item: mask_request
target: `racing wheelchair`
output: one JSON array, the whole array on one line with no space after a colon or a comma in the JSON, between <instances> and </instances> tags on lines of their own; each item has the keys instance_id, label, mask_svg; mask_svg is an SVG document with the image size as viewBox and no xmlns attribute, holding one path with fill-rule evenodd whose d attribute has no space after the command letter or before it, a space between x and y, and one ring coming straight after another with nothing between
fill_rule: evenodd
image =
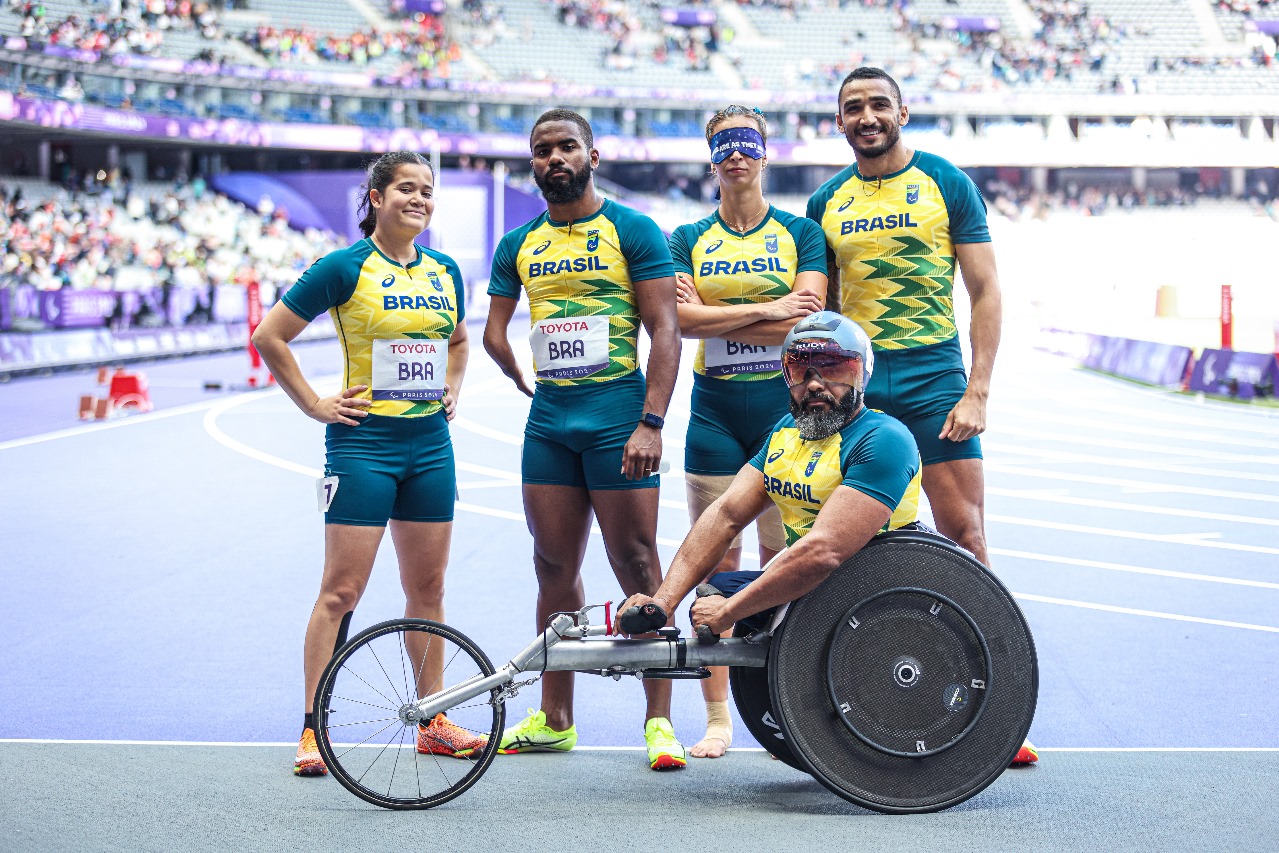
<instances>
[{"instance_id":1,"label":"racing wheelchair","mask_svg":"<svg viewBox=\"0 0 1279 853\"><path fill-rule=\"evenodd\" d=\"M878 535L812 591L777 612L766 630L751 631L738 624L732 639L684 639L677 628L659 628L656 638L614 638L607 604L555 616L543 633L499 669L470 639L444 624L414 619L391 620L364 630L339 648L320 679L314 706L317 742L328 768L345 788L368 802L390 809L428 809L453 799L473 786L493 762L505 722L505 701L549 671L573 671L610 677L705 678L708 666L729 665L732 695L745 726L766 750L856 805L884 813L922 813L949 808L979 793L1004 772L1028 733L1037 701L1038 671L1033 639L1021 611L1005 587L989 570L948 540L928 532L902 530ZM415 751L417 726L444 712L455 725L488 738L487 745L465 760ZM651 605L622 614L623 631L637 634L664 625L667 617ZM431 658L448 686L425 684L424 665ZM590 612L603 608L603 624L590 624Z\"/></svg>"}]
</instances>

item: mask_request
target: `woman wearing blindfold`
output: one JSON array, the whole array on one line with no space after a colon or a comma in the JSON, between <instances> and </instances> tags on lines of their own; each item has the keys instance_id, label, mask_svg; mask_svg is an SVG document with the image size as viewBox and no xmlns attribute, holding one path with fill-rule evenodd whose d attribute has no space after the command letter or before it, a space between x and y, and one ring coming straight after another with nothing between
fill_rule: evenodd
<instances>
[{"instance_id":1,"label":"woman wearing blindfold","mask_svg":"<svg viewBox=\"0 0 1279 853\"><path fill-rule=\"evenodd\" d=\"M709 217L677 228L669 241L676 271L679 322L683 337L699 339L684 465L690 516L693 523L726 489L743 465L756 455L776 423L789 413L789 394L782 376L781 344L797 321L824 308L827 281L826 240L815 222L775 209L764 197L762 180L766 164L767 123L761 111L733 104L713 115L706 127L712 174L717 184L720 205ZM712 678L702 681L708 719L706 737L688 751L695 757L721 757L731 744L727 669L714 667ZM761 566L786 545L780 514L773 507L757 521ZM740 536L711 574L739 569L742 550Z\"/></svg>"}]
</instances>

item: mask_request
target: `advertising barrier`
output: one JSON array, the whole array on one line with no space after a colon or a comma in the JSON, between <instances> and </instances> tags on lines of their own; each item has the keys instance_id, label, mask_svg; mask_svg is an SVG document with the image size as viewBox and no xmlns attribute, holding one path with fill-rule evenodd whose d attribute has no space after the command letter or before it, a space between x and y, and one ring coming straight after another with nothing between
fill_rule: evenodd
<instances>
[{"instance_id":1,"label":"advertising barrier","mask_svg":"<svg viewBox=\"0 0 1279 853\"><path fill-rule=\"evenodd\" d=\"M1155 385L1179 386L1183 380L1192 355L1189 347L1105 336L1088 335L1089 342L1087 352L1082 360L1084 367Z\"/></svg>"},{"instance_id":2,"label":"advertising barrier","mask_svg":"<svg viewBox=\"0 0 1279 853\"><path fill-rule=\"evenodd\" d=\"M1274 354L1246 352L1220 349L1206 349L1201 355L1191 376L1189 386L1190 390L1206 393L1230 396L1248 400L1258 397L1271 397L1275 395L1276 381L1279 376L1279 362Z\"/></svg>"},{"instance_id":3,"label":"advertising barrier","mask_svg":"<svg viewBox=\"0 0 1279 853\"><path fill-rule=\"evenodd\" d=\"M146 329L112 330L105 328L29 333L8 332L0 335L0 374L13 374L51 369L124 363L146 359L243 349L249 341L247 323L215 323L209 325ZM311 340L336 337L328 314L316 318L297 340Z\"/></svg>"}]
</instances>

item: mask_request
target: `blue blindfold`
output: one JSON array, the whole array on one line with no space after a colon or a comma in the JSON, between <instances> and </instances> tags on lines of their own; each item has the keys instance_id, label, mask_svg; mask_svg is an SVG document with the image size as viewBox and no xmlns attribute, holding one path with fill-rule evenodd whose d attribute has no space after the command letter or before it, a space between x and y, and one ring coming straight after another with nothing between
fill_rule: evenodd
<instances>
[{"instance_id":1,"label":"blue blindfold","mask_svg":"<svg viewBox=\"0 0 1279 853\"><path fill-rule=\"evenodd\" d=\"M756 129L745 127L735 127L719 131L713 135L710 141L711 155L711 162L717 164L727 159L735 153L739 152L745 156L758 160L766 157L764 138Z\"/></svg>"}]
</instances>

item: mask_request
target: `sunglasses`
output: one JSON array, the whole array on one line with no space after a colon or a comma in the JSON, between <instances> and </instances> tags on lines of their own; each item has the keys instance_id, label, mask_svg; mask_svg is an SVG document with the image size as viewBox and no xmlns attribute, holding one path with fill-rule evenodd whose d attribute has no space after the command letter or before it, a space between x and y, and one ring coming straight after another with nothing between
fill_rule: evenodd
<instances>
[{"instance_id":1,"label":"sunglasses","mask_svg":"<svg viewBox=\"0 0 1279 853\"><path fill-rule=\"evenodd\" d=\"M857 355L850 356L833 342L814 343L801 349L791 349L784 354L782 368L787 385L792 387L807 382L809 371L814 371L824 383L837 383L852 386L862 373L862 358Z\"/></svg>"}]
</instances>

